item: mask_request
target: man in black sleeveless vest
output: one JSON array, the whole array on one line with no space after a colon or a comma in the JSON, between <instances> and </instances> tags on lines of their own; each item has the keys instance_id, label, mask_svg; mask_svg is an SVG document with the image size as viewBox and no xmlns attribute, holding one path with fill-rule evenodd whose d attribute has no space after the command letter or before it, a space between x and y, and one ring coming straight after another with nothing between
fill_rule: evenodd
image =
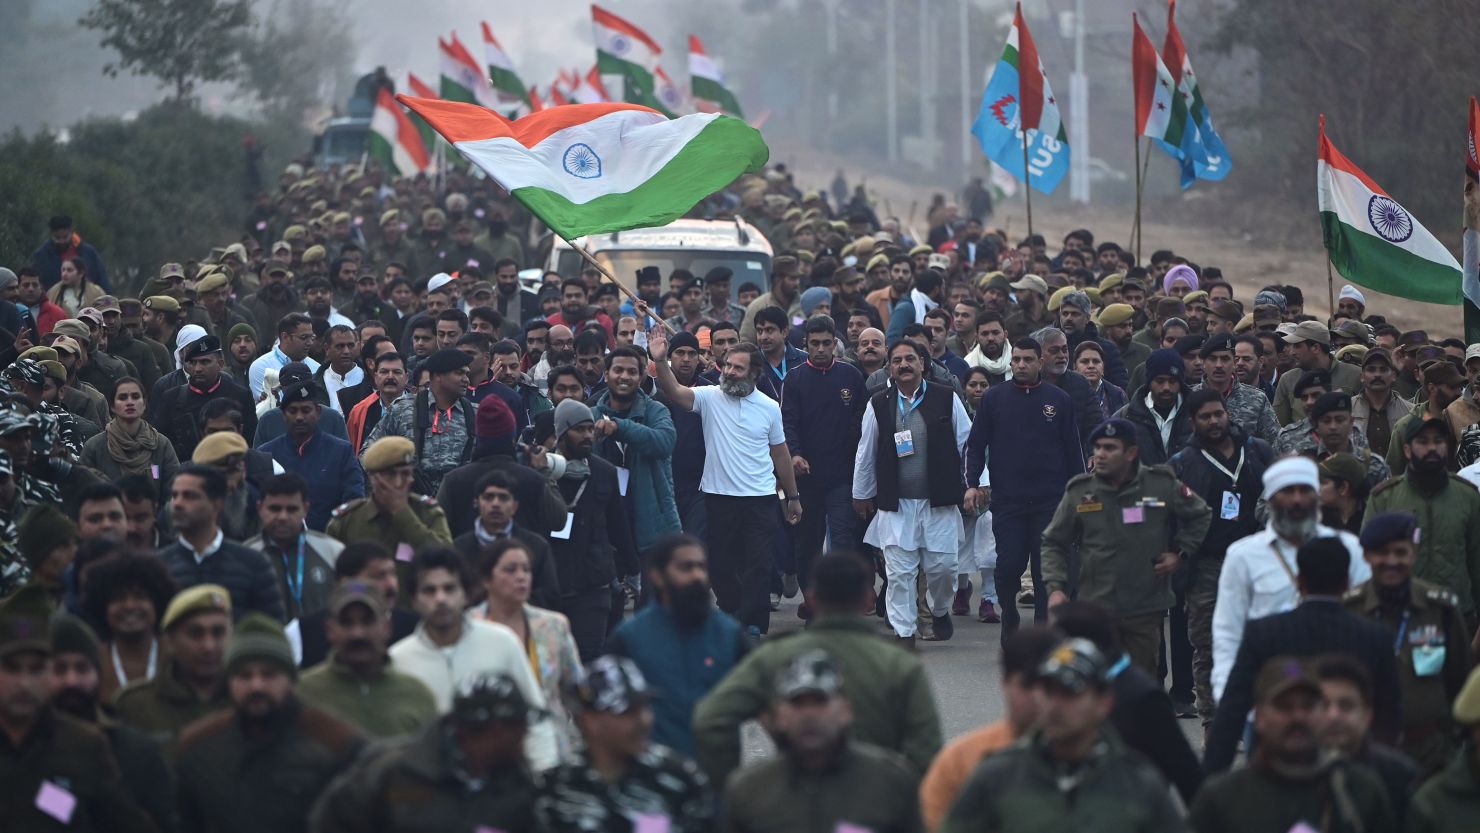
<instances>
[{"instance_id":1,"label":"man in black sleeveless vest","mask_svg":"<svg viewBox=\"0 0 1480 833\"><path fill-rule=\"evenodd\" d=\"M916 573L923 569L936 640L948 640L954 631L948 611L953 597L958 551L963 532L960 510L965 489L961 451L972 426L963 406L950 387L929 384L923 376L930 360L922 346L907 338L890 347L887 364L892 384L872 397L866 409L855 464L853 492L855 510L865 519L873 515L863 541L883 550L888 586L886 600L890 622L898 637L913 646L916 630Z\"/></svg>"}]
</instances>

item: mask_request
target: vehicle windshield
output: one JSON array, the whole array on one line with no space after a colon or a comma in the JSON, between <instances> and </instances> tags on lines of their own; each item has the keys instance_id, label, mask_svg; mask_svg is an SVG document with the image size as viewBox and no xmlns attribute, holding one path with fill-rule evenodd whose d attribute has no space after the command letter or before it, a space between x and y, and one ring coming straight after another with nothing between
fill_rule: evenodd
<instances>
[{"instance_id":1,"label":"vehicle windshield","mask_svg":"<svg viewBox=\"0 0 1480 833\"><path fill-rule=\"evenodd\" d=\"M700 278L717 266L729 267L733 272L730 288L732 301L737 299L740 287L747 283L754 283L762 293L769 291L770 256L762 252L673 249L650 250L628 249L617 249L594 252L596 260L606 267L629 289L635 289L636 271L646 266L657 266L664 277L664 290L667 290L667 277L674 269L685 268ZM565 277L578 276L584 264L583 260L576 252L566 249L560 251L558 271Z\"/></svg>"},{"instance_id":2,"label":"vehicle windshield","mask_svg":"<svg viewBox=\"0 0 1480 833\"><path fill-rule=\"evenodd\" d=\"M325 165L353 163L358 165L366 149L367 132L364 127L354 126L330 127L324 132L320 149L321 163Z\"/></svg>"}]
</instances>

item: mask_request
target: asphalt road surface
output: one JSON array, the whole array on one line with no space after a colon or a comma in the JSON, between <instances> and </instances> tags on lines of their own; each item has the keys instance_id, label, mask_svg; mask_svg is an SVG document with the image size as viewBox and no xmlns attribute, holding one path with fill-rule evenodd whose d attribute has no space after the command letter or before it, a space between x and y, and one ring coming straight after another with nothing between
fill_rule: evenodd
<instances>
[{"instance_id":1,"label":"asphalt road surface","mask_svg":"<svg viewBox=\"0 0 1480 833\"><path fill-rule=\"evenodd\" d=\"M947 742L969 731L1002 718L1006 712L1001 697L999 625L978 623L974 614L976 603L973 599L973 616L953 618L955 629L952 639L946 642L917 642L917 649L930 677L942 723L943 736ZM802 623L796 616L797 600L783 600L780 611L772 613L771 633L776 634L798 629ZM773 747L758 725L751 723L744 730L746 760L770 754ZM1194 750L1201 754L1201 733L1199 721L1192 719L1178 721ZM885 620L876 619L881 635L891 635ZM1031 607L1021 610L1025 622L1030 623L1033 615Z\"/></svg>"}]
</instances>

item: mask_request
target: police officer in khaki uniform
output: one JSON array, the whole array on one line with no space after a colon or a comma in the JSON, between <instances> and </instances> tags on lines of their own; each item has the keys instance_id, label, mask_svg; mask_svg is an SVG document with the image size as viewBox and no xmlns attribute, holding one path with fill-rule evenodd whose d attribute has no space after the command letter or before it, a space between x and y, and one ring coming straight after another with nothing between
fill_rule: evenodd
<instances>
[{"instance_id":1,"label":"police officer in khaki uniform","mask_svg":"<svg viewBox=\"0 0 1480 833\"><path fill-rule=\"evenodd\" d=\"M401 436L389 436L376 440L362 455L362 464L368 476L370 496L350 501L336 508L326 529L326 534L346 544L362 540L376 541L394 552L401 591L398 606L409 605L409 593L412 586L410 566L413 553L425 547L436 545L451 546L452 540L445 513L434 498L411 492L416 457L414 442Z\"/></svg>"},{"instance_id":2,"label":"police officer in khaki uniform","mask_svg":"<svg viewBox=\"0 0 1480 833\"><path fill-rule=\"evenodd\" d=\"M186 726L211 713L230 705L222 681L225 651L232 631L231 600L229 591L217 584L199 584L181 592L174 597L160 622L163 637L157 670L149 679L132 683L115 695L114 706L117 717L159 744L167 759L173 761L179 736Z\"/></svg>"},{"instance_id":3,"label":"police officer in khaki uniform","mask_svg":"<svg viewBox=\"0 0 1480 833\"><path fill-rule=\"evenodd\" d=\"M1139 461L1135 425L1118 417L1100 424L1090 436L1094 472L1079 475L1068 482L1065 493L1042 539L1042 573L1050 607L1068 598L1070 588L1077 585L1076 598L1098 602L1114 614L1121 643L1130 659L1153 676L1157 673L1158 650L1165 613L1175 602L1170 579L1188 554L1196 552L1211 522L1211 509L1166 466L1143 466ZM1077 577L1071 574L1069 552L1077 544L1081 561Z\"/></svg>"},{"instance_id":4,"label":"police officer in khaki uniform","mask_svg":"<svg viewBox=\"0 0 1480 833\"><path fill-rule=\"evenodd\" d=\"M1413 577L1412 572L1418 556L1415 540L1422 533L1413 514L1406 512L1384 512L1369 519L1360 536L1365 558L1372 570L1372 579L1350 590L1343 601L1349 611L1380 621L1392 629L1399 668L1403 723L1401 748L1430 775L1445 765L1455 752L1456 740L1450 705L1462 689L1471 666L1470 643L1456 595L1449 590Z\"/></svg>"}]
</instances>

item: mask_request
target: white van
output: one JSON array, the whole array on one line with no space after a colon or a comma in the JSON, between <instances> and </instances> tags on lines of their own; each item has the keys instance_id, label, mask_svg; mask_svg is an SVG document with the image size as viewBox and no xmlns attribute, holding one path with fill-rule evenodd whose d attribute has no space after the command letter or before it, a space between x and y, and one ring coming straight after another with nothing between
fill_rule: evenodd
<instances>
[{"instance_id":1,"label":"white van","mask_svg":"<svg viewBox=\"0 0 1480 833\"><path fill-rule=\"evenodd\" d=\"M638 229L579 238L575 242L586 246L597 260L625 287L636 292L636 272L646 266L656 266L662 273L666 292L668 275L675 269L684 268L701 278L714 267L725 266L732 270L731 287L732 299L737 298L739 289L744 283L754 283L763 293L768 291L773 250L771 244L759 230L744 220L737 218L733 220L680 219L662 227ZM586 264L583 258L563 240L556 238L544 268L567 277L579 276Z\"/></svg>"}]
</instances>

